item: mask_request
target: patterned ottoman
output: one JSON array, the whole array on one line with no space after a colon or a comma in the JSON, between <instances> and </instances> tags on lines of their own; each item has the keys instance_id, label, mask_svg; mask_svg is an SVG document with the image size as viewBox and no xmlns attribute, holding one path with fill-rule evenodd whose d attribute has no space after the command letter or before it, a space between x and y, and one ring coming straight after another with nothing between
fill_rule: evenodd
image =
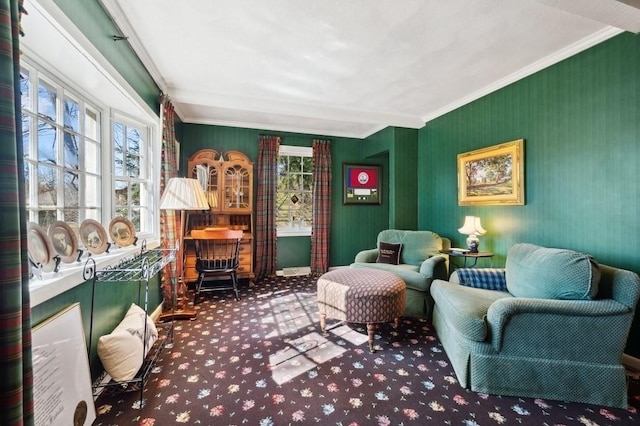
<instances>
[{"instance_id":1,"label":"patterned ottoman","mask_svg":"<svg viewBox=\"0 0 640 426\"><path fill-rule=\"evenodd\" d=\"M374 353L374 333L377 323L394 322L394 327L398 328L399 320L404 311L406 302L405 293L405 283L401 278L390 272L380 270L363 268L353 269L345 268L328 272L319 277L317 284L317 299L320 316L320 323L323 334L327 335L326 328L326 317L354 323L366 323L370 351Z\"/></svg>"}]
</instances>

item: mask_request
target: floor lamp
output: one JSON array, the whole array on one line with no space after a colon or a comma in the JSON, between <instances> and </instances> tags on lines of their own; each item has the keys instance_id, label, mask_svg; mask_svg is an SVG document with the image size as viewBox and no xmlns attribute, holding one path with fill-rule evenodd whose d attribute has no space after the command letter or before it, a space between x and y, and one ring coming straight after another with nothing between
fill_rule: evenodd
<instances>
[{"instance_id":1,"label":"floor lamp","mask_svg":"<svg viewBox=\"0 0 640 426\"><path fill-rule=\"evenodd\" d=\"M200 184L196 179L184 178L170 178L160 200L159 210L172 210L180 213L180 227L178 237L178 252L176 257L177 289L176 300L171 302L175 304L171 310L160 315L160 320L163 321L174 319L194 319L197 313L193 310L187 309L186 286L184 279L184 253L185 247L184 242L186 215L185 211L200 211L209 210L209 206L204 192Z\"/></svg>"}]
</instances>

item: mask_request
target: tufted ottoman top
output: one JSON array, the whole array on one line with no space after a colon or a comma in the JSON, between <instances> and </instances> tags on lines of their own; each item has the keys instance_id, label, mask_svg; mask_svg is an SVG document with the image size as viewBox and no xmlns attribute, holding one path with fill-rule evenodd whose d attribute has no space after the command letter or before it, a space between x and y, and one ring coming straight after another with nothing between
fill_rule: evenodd
<instances>
[{"instance_id":1,"label":"tufted ottoman top","mask_svg":"<svg viewBox=\"0 0 640 426\"><path fill-rule=\"evenodd\" d=\"M399 277L391 272L365 268L349 269L345 268L328 272L319 277L317 284L318 290L318 305L320 313L336 319L359 323L378 323L391 321L402 316L406 302L404 281Z\"/></svg>"}]
</instances>

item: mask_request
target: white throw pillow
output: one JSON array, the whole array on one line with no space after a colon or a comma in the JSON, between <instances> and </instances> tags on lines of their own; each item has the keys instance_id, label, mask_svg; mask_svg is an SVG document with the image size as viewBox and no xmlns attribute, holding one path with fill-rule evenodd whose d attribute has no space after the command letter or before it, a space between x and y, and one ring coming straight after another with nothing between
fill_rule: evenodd
<instances>
[{"instance_id":1,"label":"white throw pillow","mask_svg":"<svg viewBox=\"0 0 640 426\"><path fill-rule=\"evenodd\" d=\"M100 337L98 341L97 352L106 372L116 381L125 381L133 379L142 365L144 357L158 338L158 333L154 323L139 306L132 304L122 321L111 333ZM145 320L147 324L147 344L143 350L143 343Z\"/></svg>"}]
</instances>

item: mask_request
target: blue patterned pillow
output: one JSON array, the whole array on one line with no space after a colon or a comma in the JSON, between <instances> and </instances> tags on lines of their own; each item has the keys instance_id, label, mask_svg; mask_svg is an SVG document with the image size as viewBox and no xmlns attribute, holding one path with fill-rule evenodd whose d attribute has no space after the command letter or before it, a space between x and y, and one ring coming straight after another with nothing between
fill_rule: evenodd
<instances>
[{"instance_id":1,"label":"blue patterned pillow","mask_svg":"<svg viewBox=\"0 0 640 426\"><path fill-rule=\"evenodd\" d=\"M490 290L507 291L505 276L505 270L500 268L460 268L455 271L458 277L459 283L465 286Z\"/></svg>"},{"instance_id":2,"label":"blue patterned pillow","mask_svg":"<svg viewBox=\"0 0 640 426\"><path fill-rule=\"evenodd\" d=\"M596 298L600 277L600 270L596 261L589 255L570 250L540 247L532 244L515 244L508 251L506 262L506 281L508 291L515 297L570 300L586 300Z\"/></svg>"}]
</instances>

